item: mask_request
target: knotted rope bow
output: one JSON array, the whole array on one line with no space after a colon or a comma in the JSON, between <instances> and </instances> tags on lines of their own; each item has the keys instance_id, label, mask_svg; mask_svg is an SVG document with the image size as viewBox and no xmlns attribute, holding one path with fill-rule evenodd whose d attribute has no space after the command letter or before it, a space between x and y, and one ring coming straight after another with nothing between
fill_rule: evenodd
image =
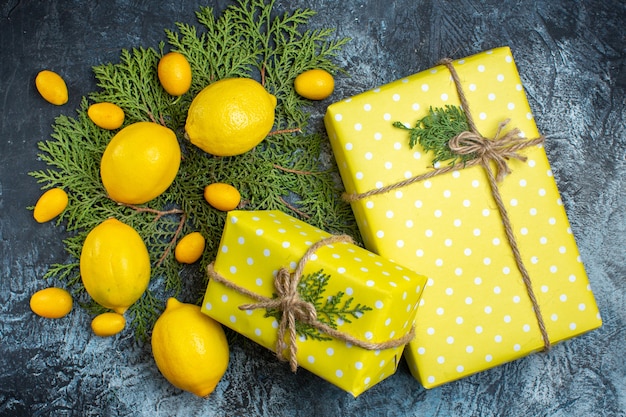
<instances>
[{"instance_id":1,"label":"knotted rope bow","mask_svg":"<svg viewBox=\"0 0 626 417\"><path fill-rule=\"evenodd\" d=\"M297 355L297 340L296 321L307 324L328 335L368 350L380 350L402 346L412 340L415 334L413 326L408 333L401 337L378 343L367 342L337 330L317 320L317 313L314 305L302 299L298 292L298 286L306 264L317 250L324 246L339 242L354 243L348 235L334 235L312 244L300 260L294 272L290 273L285 267L280 268L274 280L274 284L276 291L276 298L265 297L248 290L228 280L215 271L213 262L207 268L207 272L211 279L257 301L256 303L240 305L239 310L270 309L276 309L282 312L281 319L278 327L275 353L280 360L286 360L283 352L289 347L289 360L291 369L294 373L298 368ZM289 343L285 342L285 335L289 335Z\"/></svg>"},{"instance_id":2,"label":"knotted rope bow","mask_svg":"<svg viewBox=\"0 0 626 417\"><path fill-rule=\"evenodd\" d=\"M546 140L543 136L529 140L522 138L519 129L515 128L501 136L502 130L509 123L508 119L500 123L493 139L486 138L478 130L472 117L471 110L460 81L451 59L445 58L439 62L448 68L454 82L461 104L462 108L466 115L469 130L460 133L450 139L448 143L449 148L458 155L475 155L476 157L462 164L456 164L432 170L421 175L415 176L399 182L361 193L344 194L344 200L351 202L357 201L374 195L383 194L402 187L453 171L477 165L482 166L487 175L493 197L500 213L506 236L533 308L544 345L544 350L549 350L551 345L540 308L532 287L532 282L523 262L506 207L499 192L498 183L504 179L511 171L507 161L511 159L515 159L525 162L528 158L518 153L522 149L541 144ZM495 164L495 174L491 167L491 163Z\"/></svg>"},{"instance_id":3,"label":"knotted rope bow","mask_svg":"<svg viewBox=\"0 0 626 417\"><path fill-rule=\"evenodd\" d=\"M509 131L505 135L500 136L503 129L511 121L508 119L499 124L497 132L493 139L486 138L479 134L469 131L465 131L460 133L449 140L448 145L451 150L458 155L475 155L482 165L486 165L490 162L494 162L496 166L496 180L499 182L503 180L505 176L512 172L507 163L508 160L515 159L525 162L527 157L518 153L518 151L531 146L543 143L544 139L540 138L533 140L524 140L519 137L520 133L519 129L515 128Z\"/></svg>"}]
</instances>

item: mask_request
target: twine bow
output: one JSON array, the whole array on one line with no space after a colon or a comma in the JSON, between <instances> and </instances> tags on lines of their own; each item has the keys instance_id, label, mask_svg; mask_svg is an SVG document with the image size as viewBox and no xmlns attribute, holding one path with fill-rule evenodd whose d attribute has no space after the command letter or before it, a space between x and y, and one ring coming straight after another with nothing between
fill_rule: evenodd
<instances>
[{"instance_id":1,"label":"twine bow","mask_svg":"<svg viewBox=\"0 0 626 417\"><path fill-rule=\"evenodd\" d=\"M527 140L520 136L520 129L514 128L500 138L503 128L510 122L510 118L500 123L493 139L486 138L481 134L476 126L458 74L455 69L450 58L444 58L439 63L447 67L454 81L461 105L466 115L469 130L459 134L449 140L448 145L452 151L460 155L476 154L479 162L489 170L489 161L496 162L496 180L500 183L511 171L506 161L512 158L525 162L527 158L517 152L531 146L535 146L544 142L543 136L531 140Z\"/></svg>"},{"instance_id":2,"label":"twine bow","mask_svg":"<svg viewBox=\"0 0 626 417\"><path fill-rule=\"evenodd\" d=\"M530 277L523 262L506 207L502 199L498 186L498 182L502 181L511 171L507 161L513 158L524 162L528 159L517 152L523 149L541 144L546 140L543 136L528 140L521 137L519 129L515 128L501 136L504 127L509 123L508 119L500 123L493 139L486 138L479 132L472 117L471 110L457 73L450 58L441 59L440 64L445 65L449 71L455 84L456 90L467 119L469 130L460 133L450 139L448 145L451 150L460 155L475 155L476 157L462 164L457 164L435 169L399 182L361 193L344 194L344 200L352 202L407 186L411 184L453 171L477 165L482 166L487 176L493 197L499 210L507 239L533 308L544 345L544 350L549 350L551 345L540 308L533 289ZM492 162L496 166L495 175L491 167Z\"/></svg>"},{"instance_id":3,"label":"twine bow","mask_svg":"<svg viewBox=\"0 0 626 417\"><path fill-rule=\"evenodd\" d=\"M278 272L274 281L277 296L276 298L263 300L257 303L241 305L239 308L243 310L266 309L276 309L282 312L282 314L277 333L277 341L275 350L277 357L281 360L285 360L284 352L290 345L292 348L290 355L291 360L296 361L297 346L296 341L297 334L296 329L296 320L311 325L317 321L317 312L315 308L312 304L301 299L298 292L298 286L300 279L300 274L291 274L288 270L283 267ZM294 372L297 367L297 362L292 362L291 367ZM285 335L287 332L289 336L289 345L285 341Z\"/></svg>"},{"instance_id":4,"label":"twine bow","mask_svg":"<svg viewBox=\"0 0 626 417\"><path fill-rule=\"evenodd\" d=\"M475 155L482 165L494 162L496 166L496 180L499 182L503 180L505 176L512 172L508 165L507 161L511 159L516 159L523 162L527 161L527 157L518 153L518 151L532 145L535 145L543 142L543 137L536 141L527 141L520 137L520 130L515 128L500 136L504 128L510 122L510 118L498 124L498 129L493 139L485 138L481 134L470 131L465 131L460 133L449 140L448 145L451 150L458 155Z\"/></svg>"},{"instance_id":5,"label":"twine bow","mask_svg":"<svg viewBox=\"0 0 626 417\"><path fill-rule=\"evenodd\" d=\"M317 319L317 312L314 305L302 299L299 295L298 286L306 264L319 248L338 242L353 243L352 239L346 235L333 235L311 245L300 260L294 272L290 273L285 267L280 268L274 280L274 284L276 291L276 298L269 298L255 293L228 280L215 271L213 262L207 268L207 272L210 278L232 289L257 301L256 303L244 304L239 306L239 310L270 309L276 309L282 312L277 332L277 338L275 353L279 359L285 361L284 351L289 348L289 359L291 370L295 373L298 367L297 356L297 337L296 322L305 323L330 336L368 350L379 350L402 346L412 340L415 334L413 326L405 336L381 342L368 342L339 331ZM289 335L289 343L285 342L285 335Z\"/></svg>"}]
</instances>

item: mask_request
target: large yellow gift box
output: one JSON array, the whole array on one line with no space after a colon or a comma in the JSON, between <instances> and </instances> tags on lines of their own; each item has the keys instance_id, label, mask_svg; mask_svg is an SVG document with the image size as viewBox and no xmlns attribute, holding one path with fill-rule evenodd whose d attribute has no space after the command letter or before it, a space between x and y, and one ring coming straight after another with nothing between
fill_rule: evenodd
<instances>
[{"instance_id":1,"label":"large yellow gift box","mask_svg":"<svg viewBox=\"0 0 626 417\"><path fill-rule=\"evenodd\" d=\"M209 267L210 278L201 311L223 324L291 361L293 371L298 364L355 396L395 373L405 345L412 337L415 316L421 294L427 281L425 277L353 244L347 236L332 235L279 211L233 211L228 214L216 260ZM314 307L316 317L313 321L327 326L320 330L295 312L294 341L287 330L279 340L279 332L288 321L292 310L307 310L308 306ZM307 305L294 303L293 297L278 289L284 285L279 276L296 283L300 301L305 300ZM277 341L285 342L277 347Z\"/></svg>"},{"instance_id":2,"label":"large yellow gift box","mask_svg":"<svg viewBox=\"0 0 626 417\"><path fill-rule=\"evenodd\" d=\"M462 93L481 137L495 139L518 127L520 134L512 133L519 141L540 138L510 50L502 47L441 65L330 105L325 116L325 123L347 193L354 196L352 205L366 248L429 277L416 318L416 334L405 353L411 372L428 389L521 357L600 326L601 319L542 143L517 150L518 157L502 158L510 171L493 189L486 168L482 164L458 163L446 172L426 178L434 170L446 171L449 162L433 163L433 155L418 144L409 146L409 129L435 109L459 106ZM507 230L495 196L496 191L510 224ZM496 172L495 163L488 162L491 171ZM527 286L522 269L526 269Z\"/></svg>"}]
</instances>

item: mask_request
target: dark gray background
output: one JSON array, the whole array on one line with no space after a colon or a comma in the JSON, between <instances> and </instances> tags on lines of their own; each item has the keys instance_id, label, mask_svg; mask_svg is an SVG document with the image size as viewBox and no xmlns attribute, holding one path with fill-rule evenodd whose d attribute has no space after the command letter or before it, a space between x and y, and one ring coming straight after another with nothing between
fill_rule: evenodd
<instances>
[{"instance_id":1,"label":"dark gray background","mask_svg":"<svg viewBox=\"0 0 626 417\"><path fill-rule=\"evenodd\" d=\"M154 47L165 38L163 28L173 29L175 21L194 23L197 6L211 4L219 10L231 2L143 0L88 1L68 0L4 0L0 6L0 109L0 416L254 416L350 416L626 416L626 316L625 309L626 186L626 4L621 0L561 1L432 1L426 0L276 1L277 9L309 7L317 11L312 27L337 27L337 36L353 38L338 59L352 77L338 76L335 95L314 107L312 129L323 129L321 118L327 104L430 67L443 55L458 58L493 47L511 45L540 130L549 137L546 148L604 320L603 328L559 345L547 354L537 354L427 392L411 377L403 361L396 374L356 399L302 369L295 376L268 351L249 345L232 345L230 368L214 393L206 400L175 389L160 376L147 346L137 345L129 334L104 339L91 336L88 314L77 308L66 318L56 321L39 318L30 311L28 301L33 292L48 285L40 280L50 263L64 261L63 229L50 224L37 225L26 207L34 204L41 191L27 172L45 167L37 158L37 142L49 138L54 117L61 113L73 116L82 96L96 89L91 66L117 61L121 48ZM34 88L36 72L47 67L60 73L68 83L71 102L60 108L45 103Z\"/></svg>"}]
</instances>

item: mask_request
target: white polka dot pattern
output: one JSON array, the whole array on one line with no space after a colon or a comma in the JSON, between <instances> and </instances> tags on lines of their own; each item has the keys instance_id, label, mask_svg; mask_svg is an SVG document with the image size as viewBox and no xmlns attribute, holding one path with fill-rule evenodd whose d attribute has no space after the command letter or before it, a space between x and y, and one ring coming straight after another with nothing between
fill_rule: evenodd
<instances>
[{"instance_id":1,"label":"white polka dot pattern","mask_svg":"<svg viewBox=\"0 0 626 417\"><path fill-rule=\"evenodd\" d=\"M345 298L354 297L352 307L359 303L372 308L357 318L347 315L348 320L337 320L337 329L361 340L376 343L403 336L409 332L414 322L418 302L426 282L425 277L353 244L337 243L319 248L306 264L304 275L322 270L331 276L322 296L333 296L343 291ZM303 255L312 244L331 235L279 211L231 211L228 215L214 267L217 273L237 285L262 296L271 298L275 290L273 281L279 268L286 267L293 271ZM299 337L297 358L299 365L356 396L394 373L404 348L400 347L377 351L367 350L339 340L319 341ZM241 311L238 306L256 301L213 280L208 285L202 308L203 313L273 351L276 345L278 322L272 317L265 317L265 309Z\"/></svg>"},{"instance_id":2,"label":"white polka dot pattern","mask_svg":"<svg viewBox=\"0 0 626 417\"><path fill-rule=\"evenodd\" d=\"M542 341L532 306L517 268L483 169L477 166L432 178L384 195L379 195L355 202L352 206L367 248L430 277L416 317L417 333L406 354L412 373L428 388L510 361L541 349ZM551 341L555 343L600 326L601 320L543 147L539 146L522 151L529 159L525 162L515 160L507 161L513 172L500 185L500 192L507 208L525 266L529 272ZM346 191L361 193L391 184L432 169L432 157L419 147L409 148L407 131L392 127L393 120L412 127L432 107L460 104L448 69L439 66L380 87L377 93L368 92L329 106L325 121ZM487 138L494 135L500 122L510 118L509 128L518 127L526 138L539 136L509 48L496 49L454 62L478 128ZM358 133L352 128L357 122L360 126Z\"/></svg>"}]
</instances>

